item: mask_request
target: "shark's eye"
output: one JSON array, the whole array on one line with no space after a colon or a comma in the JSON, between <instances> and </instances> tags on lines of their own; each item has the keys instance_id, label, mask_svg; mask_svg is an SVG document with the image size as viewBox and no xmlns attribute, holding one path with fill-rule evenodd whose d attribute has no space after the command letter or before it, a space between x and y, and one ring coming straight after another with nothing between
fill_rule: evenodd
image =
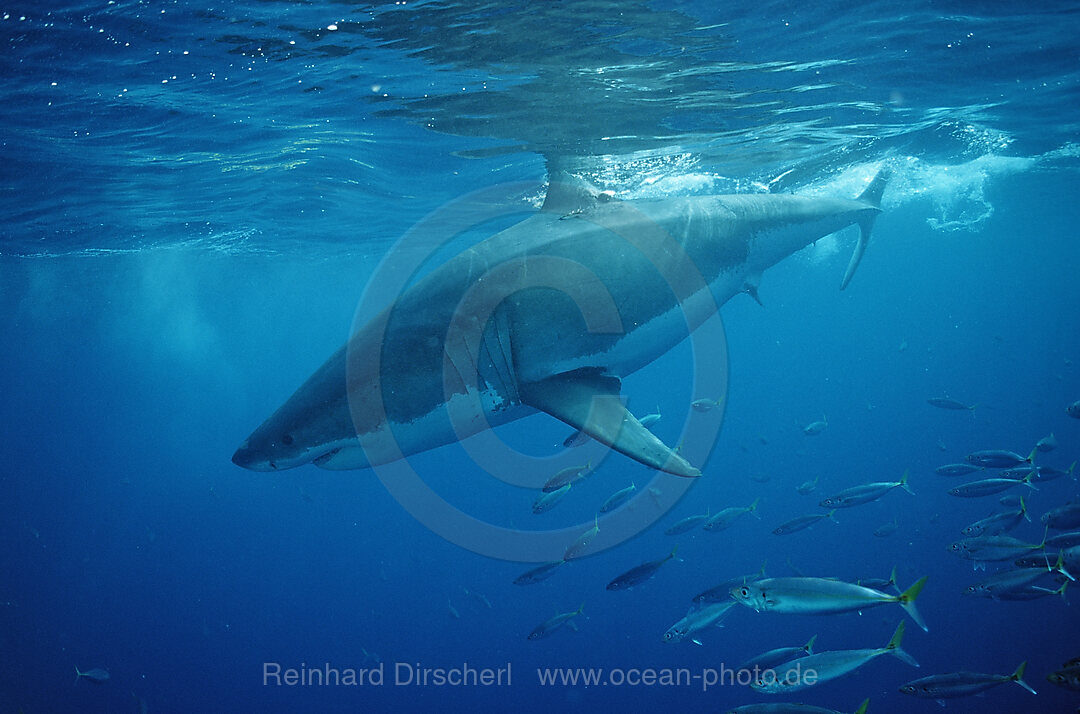
<instances>
[{"instance_id":1,"label":"shark's eye","mask_svg":"<svg viewBox=\"0 0 1080 714\"><path fill-rule=\"evenodd\" d=\"M281 439L282 443L286 445L292 445L294 440L291 434L285 434Z\"/></svg>"}]
</instances>

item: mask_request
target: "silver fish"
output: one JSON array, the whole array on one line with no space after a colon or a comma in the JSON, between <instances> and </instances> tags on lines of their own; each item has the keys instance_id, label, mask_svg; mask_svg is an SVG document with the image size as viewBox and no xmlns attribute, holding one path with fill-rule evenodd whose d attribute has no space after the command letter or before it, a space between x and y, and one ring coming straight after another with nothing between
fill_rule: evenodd
<instances>
[{"instance_id":1,"label":"silver fish","mask_svg":"<svg viewBox=\"0 0 1080 714\"><path fill-rule=\"evenodd\" d=\"M586 550L599 531L598 522L598 515L596 515L593 528L582 533L566 550L563 556L563 560L568 561L581 556Z\"/></svg>"},{"instance_id":2,"label":"silver fish","mask_svg":"<svg viewBox=\"0 0 1080 714\"><path fill-rule=\"evenodd\" d=\"M824 414L822 416L822 420L809 423L802 428L803 433L807 435L817 435L823 432L828 426L827 420Z\"/></svg>"},{"instance_id":3,"label":"silver fish","mask_svg":"<svg viewBox=\"0 0 1080 714\"><path fill-rule=\"evenodd\" d=\"M1044 453L1052 451L1057 447L1058 442L1053 432L1047 436L1042 438L1037 442L1036 447L1039 451Z\"/></svg>"},{"instance_id":4,"label":"silver fish","mask_svg":"<svg viewBox=\"0 0 1080 714\"><path fill-rule=\"evenodd\" d=\"M657 411L638 418L639 423L646 428L649 429L661 419L662 416L658 406Z\"/></svg>"},{"instance_id":5,"label":"silver fish","mask_svg":"<svg viewBox=\"0 0 1080 714\"><path fill-rule=\"evenodd\" d=\"M1071 581L1074 577L1065 570L1063 559L1059 553L1056 564L1046 569L1040 568L1022 568L995 573L987 578L964 589L963 594L971 596L998 599L1004 593L1028 586L1055 572L1059 573Z\"/></svg>"},{"instance_id":6,"label":"silver fish","mask_svg":"<svg viewBox=\"0 0 1080 714\"><path fill-rule=\"evenodd\" d=\"M1080 502L1075 502L1058 507L1047 512L1041 517L1041 522L1045 524L1050 528L1057 530L1067 530L1075 528L1080 528Z\"/></svg>"},{"instance_id":7,"label":"silver fish","mask_svg":"<svg viewBox=\"0 0 1080 714\"><path fill-rule=\"evenodd\" d=\"M707 512L703 514L686 517L680 520L665 530L665 535L678 535L694 529L709 518L710 514Z\"/></svg>"},{"instance_id":8,"label":"silver fish","mask_svg":"<svg viewBox=\"0 0 1080 714\"><path fill-rule=\"evenodd\" d=\"M1023 479L992 478L966 483L949 490L949 495L968 498L993 495L1022 484L1033 490L1039 490L1031 482L1031 474Z\"/></svg>"},{"instance_id":9,"label":"silver fish","mask_svg":"<svg viewBox=\"0 0 1080 714\"><path fill-rule=\"evenodd\" d=\"M873 531L873 535L877 537L889 537L899 529L898 519L894 517L893 521L880 525Z\"/></svg>"},{"instance_id":10,"label":"silver fish","mask_svg":"<svg viewBox=\"0 0 1080 714\"><path fill-rule=\"evenodd\" d=\"M890 653L911 666L918 667L918 663L900 647L905 628L904 621L901 621L889 642L885 647L874 649L843 650L819 653L800 658L771 670L765 670L762 677L750 684L751 688L764 693L786 693L796 691L844 676L882 655Z\"/></svg>"},{"instance_id":11,"label":"silver fish","mask_svg":"<svg viewBox=\"0 0 1080 714\"><path fill-rule=\"evenodd\" d=\"M693 608L682 618L670 627L663 635L663 641L670 643L682 641L696 632L712 626L717 626L736 603L730 599L725 602L709 603ZM702 644L696 639L691 639L696 644Z\"/></svg>"},{"instance_id":12,"label":"silver fish","mask_svg":"<svg viewBox=\"0 0 1080 714\"><path fill-rule=\"evenodd\" d=\"M623 573L607 584L606 589L612 591L629 589L651 578L663 564L675 557L677 544L666 557L654 561L650 561L637 566Z\"/></svg>"},{"instance_id":13,"label":"silver fish","mask_svg":"<svg viewBox=\"0 0 1080 714\"><path fill-rule=\"evenodd\" d=\"M569 491L571 487L571 483L566 483L561 487L553 491L544 493L533 502L532 510L534 514L539 514L544 513L552 509Z\"/></svg>"},{"instance_id":14,"label":"silver fish","mask_svg":"<svg viewBox=\"0 0 1080 714\"><path fill-rule=\"evenodd\" d=\"M75 667L76 675L76 683L80 678L85 678L90 681L98 684L106 682L110 679L110 675L108 671L102 668L92 668L84 672L79 670L77 666Z\"/></svg>"},{"instance_id":15,"label":"silver fish","mask_svg":"<svg viewBox=\"0 0 1080 714\"><path fill-rule=\"evenodd\" d=\"M576 483L584 479L592 473L591 462L584 465L565 468L559 471L544 484L541 490L545 493L550 493L561 489L563 486Z\"/></svg>"},{"instance_id":16,"label":"silver fish","mask_svg":"<svg viewBox=\"0 0 1080 714\"><path fill-rule=\"evenodd\" d=\"M1026 458L1014 452L1005 450L988 450L978 451L968 454L966 458L968 463L989 468L1008 468L1032 462L1037 449L1033 449L1030 455Z\"/></svg>"},{"instance_id":17,"label":"silver fish","mask_svg":"<svg viewBox=\"0 0 1080 714\"><path fill-rule=\"evenodd\" d=\"M813 577L793 577L764 579L742 585L732 589L732 596L742 604L759 612L764 611L791 614L833 614L864 610L870 607L886 604L899 604L922 629L928 630L913 602L925 585L928 578L924 576L899 595L889 595L874 589L843 581Z\"/></svg>"},{"instance_id":18,"label":"silver fish","mask_svg":"<svg viewBox=\"0 0 1080 714\"><path fill-rule=\"evenodd\" d=\"M1010 560L1035 551L1045 549L1045 540L1039 544L1030 544L1010 536L996 535L994 536L979 536L960 540L949 545L947 549L963 558L975 561L997 561Z\"/></svg>"},{"instance_id":19,"label":"silver fish","mask_svg":"<svg viewBox=\"0 0 1080 714\"><path fill-rule=\"evenodd\" d=\"M1021 496L1019 510L1015 512L1007 512L994 514L973 523L962 529L961 534L967 537L972 537L984 535L997 535L1012 530L1024 520L1031 520L1027 513L1026 506Z\"/></svg>"},{"instance_id":20,"label":"silver fish","mask_svg":"<svg viewBox=\"0 0 1080 714\"><path fill-rule=\"evenodd\" d=\"M538 583L552 576L556 570L566 563L566 559L543 564L532 569L515 578L513 582L516 585L526 585Z\"/></svg>"},{"instance_id":21,"label":"silver fish","mask_svg":"<svg viewBox=\"0 0 1080 714\"><path fill-rule=\"evenodd\" d=\"M1075 658L1064 664L1061 669L1050 674L1047 678L1051 683L1068 690L1080 692L1080 665L1079 658Z\"/></svg>"},{"instance_id":22,"label":"silver fish","mask_svg":"<svg viewBox=\"0 0 1080 714\"><path fill-rule=\"evenodd\" d=\"M962 672L934 675L914 680L900 687L899 691L906 694L938 700L975 695L1007 682L1015 682L1033 694L1038 693L1022 680L1027 661L1021 663L1011 675L1000 675Z\"/></svg>"},{"instance_id":23,"label":"silver fish","mask_svg":"<svg viewBox=\"0 0 1080 714\"><path fill-rule=\"evenodd\" d=\"M935 468L935 473L945 476L956 476L969 474L984 469L984 467L966 463L956 463L943 465Z\"/></svg>"},{"instance_id":24,"label":"silver fish","mask_svg":"<svg viewBox=\"0 0 1080 714\"><path fill-rule=\"evenodd\" d=\"M760 515L757 514L757 508L760 498L753 501L748 507L730 507L722 510L707 519L703 525L703 530L710 531L718 531L726 529L732 525L736 519L743 515L748 513L753 515L760 520Z\"/></svg>"},{"instance_id":25,"label":"silver fish","mask_svg":"<svg viewBox=\"0 0 1080 714\"><path fill-rule=\"evenodd\" d=\"M707 412L720 406L722 402L722 397L715 399L710 399L704 398L696 400L691 403L691 407L697 411L702 412Z\"/></svg>"},{"instance_id":26,"label":"silver fish","mask_svg":"<svg viewBox=\"0 0 1080 714\"><path fill-rule=\"evenodd\" d=\"M973 411L977 405L968 405L953 399L946 397L933 397L927 399L928 404L944 410Z\"/></svg>"},{"instance_id":27,"label":"silver fish","mask_svg":"<svg viewBox=\"0 0 1080 714\"><path fill-rule=\"evenodd\" d=\"M1047 538L1046 544L1048 548L1052 548L1069 549L1080 545L1080 531L1075 531L1060 534Z\"/></svg>"},{"instance_id":28,"label":"silver fish","mask_svg":"<svg viewBox=\"0 0 1080 714\"><path fill-rule=\"evenodd\" d=\"M576 630L576 626L570 621L583 613L584 603L577 610L572 612L557 614L539 625L531 631L527 637L530 640L537 640L548 636L565 625L569 625L571 628Z\"/></svg>"},{"instance_id":29,"label":"silver fish","mask_svg":"<svg viewBox=\"0 0 1080 714\"><path fill-rule=\"evenodd\" d=\"M616 509L631 498L636 492L636 485L632 483L631 485L620 490L609 496L599 508L599 512L606 513Z\"/></svg>"},{"instance_id":30,"label":"silver fish","mask_svg":"<svg viewBox=\"0 0 1080 714\"><path fill-rule=\"evenodd\" d=\"M879 482L866 484L853 487L844 490L819 502L820 506L827 508L838 508L851 507L876 501L894 488L901 488L914 496L914 493L907 485L908 472L905 472L898 482Z\"/></svg>"},{"instance_id":31,"label":"silver fish","mask_svg":"<svg viewBox=\"0 0 1080 714\"><path fill-rule=\"evenodd\" d=\"M786 522L773 529L772 533L778 535L786 535L806 529L823 519L827 518L836 523L834 516L835 508L824 514L814 514L797 517Z\"/></svg>"},{"instance_id":32,"label":"silver fish","mask_svg":"<svg viewBox=\"0 0 1080 714\"><path fill-rule=\"evenodd\" d=\"M816 640L816 633L808 642L800 646L776 648L753 657L739 665L738 669L751 670L756 667L758 670L771 669L806 655L813 654L813 645Z\"/></svg>"},{"instance_id":33,"label":"silver fish","mask_svg":"<svg viewBox=\"0 0 1080 714\"><path fill-rule=\"evenodd\" d=\"M1039 466L1034 468L1033 482L1045 482L1055 480L1066 476L1075 478L1074 475L1077 462L1074 460L1068 469L1062 469L1047 465Z\"/></svg>"}]
</instances>

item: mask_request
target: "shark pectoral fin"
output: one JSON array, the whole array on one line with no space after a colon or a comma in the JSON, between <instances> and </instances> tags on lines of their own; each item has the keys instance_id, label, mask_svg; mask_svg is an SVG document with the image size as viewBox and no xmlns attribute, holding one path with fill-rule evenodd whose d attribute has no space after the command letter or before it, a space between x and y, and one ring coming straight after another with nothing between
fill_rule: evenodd
<instances>
[{"instance_id":1,"label":"shark pectoral fin","mask_svg":"<svg viewBox=\"0 0 1080 714\"><path fill-rule=\"evenodd\" d=\"M598 441L648 466L684 477L699 477L701 472L663 443L638 421L624 406L619 396L621 384L619 379L601 374L598 369L582 369L556 375L536 382L520 385L520 395L524 403L547 413L584 432Z\"/></svg>"}]
</instances>

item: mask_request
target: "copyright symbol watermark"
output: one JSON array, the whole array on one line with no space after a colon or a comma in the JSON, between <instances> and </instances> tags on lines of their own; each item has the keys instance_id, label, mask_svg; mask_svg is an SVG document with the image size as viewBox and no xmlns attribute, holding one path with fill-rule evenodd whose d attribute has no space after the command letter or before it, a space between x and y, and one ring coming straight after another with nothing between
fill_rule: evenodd
<instances>
[{"instance_id":1,"label":"copyright symbol watermark","mask_svg":"<svg viewBox=\"0 0 1080 714\"><path fill-rule=\"evenodd\" d=\"M591 374L609 384L652 361L689 334L691 357L672 383L700 398L726 394L728 371L726 339L712 292L677 236L677 224L623 202L608 201L568 215L535 211L523 198L536 193L537 185L514 183L485 188L445 204L408 231L378 265L359 302L346 355L349 409L359 442L379 479L408 512L444 539L488 557L524 562L562 560L574 542L591 531L587 553L598 552L636 535L664 515L695 481L658 470L630 501L600 518L565 528L537 530L499 526L471 516L439 496L404 457L438 444L460 441L476 468L513 486L538 489L555 473L589 460L595 468L612 450L598 441L551 456L529 455L507 445L492 428L528 414L537 404L536 385L565 374ZM664 458L703 465L718 436L724 407L702 412L688 407L675 456L656 443ZM529 216L432 268L432 258L478 227L503 224L516 215ZM590 414L613 411L611 394L593 398Z\"/></svg>"}]
</instances>

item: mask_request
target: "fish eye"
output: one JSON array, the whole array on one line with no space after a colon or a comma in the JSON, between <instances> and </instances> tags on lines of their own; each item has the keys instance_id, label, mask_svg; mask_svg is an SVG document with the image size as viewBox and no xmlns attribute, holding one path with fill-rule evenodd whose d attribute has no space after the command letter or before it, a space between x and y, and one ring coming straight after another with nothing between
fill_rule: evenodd
<instances>
[{"instance_id":1,"label":"fish eye","mask_svg":"<svg viewBox=\"0 0 1080 714\"><path fill-rule=\"evenodd\" d=\"M748 588L744 587L743 587L739 590L740 596L741 594L744 598L745 597L749 596L750 592Z\"/></svg>"},{"instance_id":2,"label":"fish eye","mask_svg":"<svg viewBox=\"0 0 1080 714\"><path fill-rule=\"evenodd\" d=\"M281 437L281 442L285 445L292 445L294 442L293 436L290 434L286 434Z\"/></svg>"}]
</instances>

